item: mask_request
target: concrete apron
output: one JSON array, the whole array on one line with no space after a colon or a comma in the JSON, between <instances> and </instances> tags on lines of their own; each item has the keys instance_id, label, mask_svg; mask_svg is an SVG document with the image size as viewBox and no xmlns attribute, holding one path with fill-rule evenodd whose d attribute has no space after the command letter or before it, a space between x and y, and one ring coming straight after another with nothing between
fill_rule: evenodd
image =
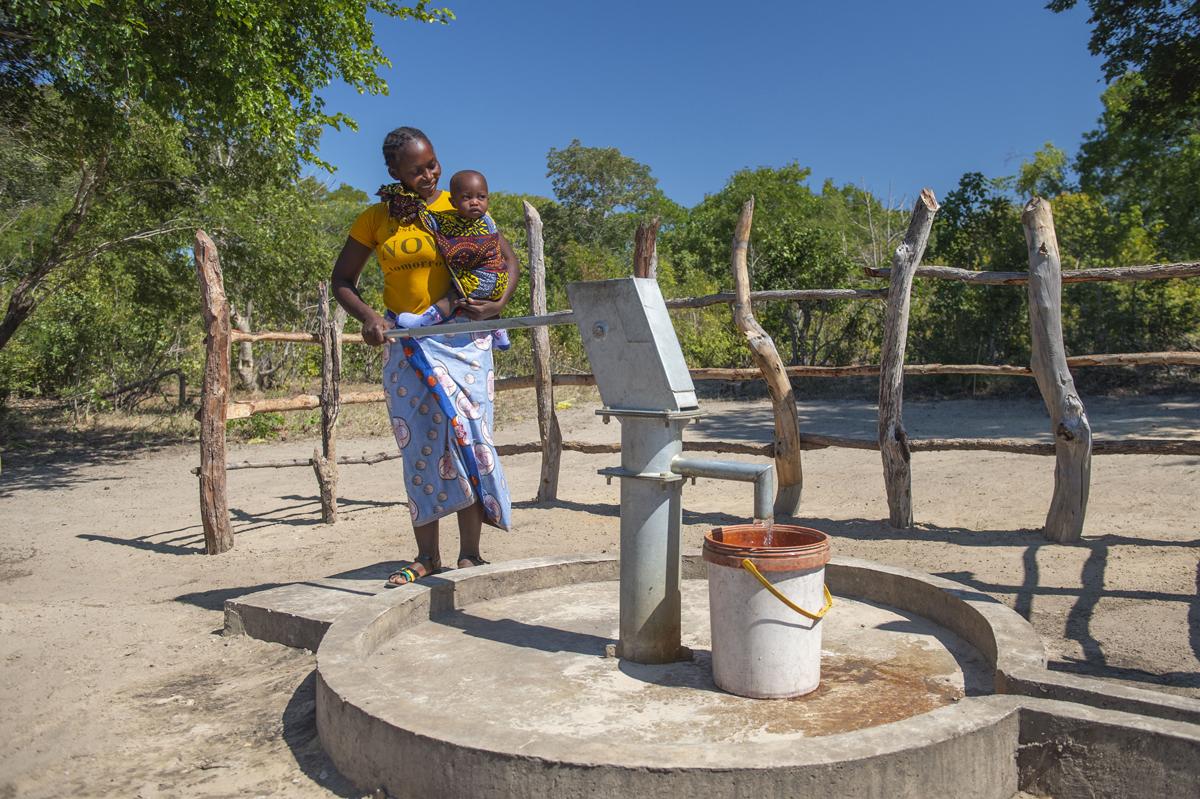
<instances>
[{"instance_id":1,"label":"concrete apron","mask_svg":"<svg viewBox=\"0 0 1200 799\"><path fill-rule=\"evenodd\" d=\"M986 797L1009 799L1020 787L1060 797L1078 795L1167 796L1200 795L1200 726L1017 696L982 695L997 687L1045 686L1045 651L1029 623L988 596L939 578L853 559L834 559L826 570L835 605L825 622L828 651L821 689L808 698L771 702L728 696L707 682L705 564L695 551L684 557L684 642L698 653L694 662L645 667L603 657L605 645L615 639L618 562L615 556L573 556L515 561L451 573L356 602L328 630L318 652L317 722L324 747L341 772L365 792L382 787L395 796L672 796L684 790L695 796ZM1161 717L1189 716L1199 705L1160 706L1143 690L1135 699Z\"/></svg>"}]
</instances>

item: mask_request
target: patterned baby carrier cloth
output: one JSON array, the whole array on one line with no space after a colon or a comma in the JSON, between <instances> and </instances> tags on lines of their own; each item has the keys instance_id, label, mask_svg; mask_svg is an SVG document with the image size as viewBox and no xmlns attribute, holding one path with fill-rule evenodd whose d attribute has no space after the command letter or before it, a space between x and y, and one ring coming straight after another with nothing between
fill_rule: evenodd
<instances>
[{"instance_id":1,"label":"patterned baby carrier cloth","mask_svg":"<svg viewBox=\"0 0 1200 799\"><path fill-rule=\"evenodd\" d=\"M381 186L377 194L388 203L390 216L405 225L421 222L434 236L448 266L459 295L474 299L495 301L501 299L508 287L508 271L499 246L499 231L490 215L486 214L479 220L471 220L460 216L455 212L431 211L419 196L399 183Z\"/></svg>"}]
</instances>

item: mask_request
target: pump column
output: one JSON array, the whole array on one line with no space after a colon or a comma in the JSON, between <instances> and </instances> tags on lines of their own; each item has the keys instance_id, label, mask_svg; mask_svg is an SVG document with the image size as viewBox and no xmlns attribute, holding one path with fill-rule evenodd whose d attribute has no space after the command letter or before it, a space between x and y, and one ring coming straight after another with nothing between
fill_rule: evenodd
<instances>
[{"instance_id":1,"label":"pump column","mask_svg":"<svg viewBox=\"0 0 1200 799\"><path fill-rule=\"evenodd\" d=\"M695 389L658 284L654 279L625 278L616 280L567 284L567 294L605 408L597 412L607 420L616 415L622 426L621 467L601 470L602 475L621 478L620 644L609 647L611 653L637 663L670 663L690 654L680 651L681 605L681 475L672 471L671 463L681 455L683 426L700 415Z\"/></svg>"},{"instance_id":2,"label":"pump column","mask_svg":"<svg viewBox=\"0 0 1200 799\"><path fill-rule=\"evenodd\" d=\"M614 654L636 663L661 664L690 658L690 652L681 647L681 491L684 477L671 471L671 464L682 452L682 429L701 414L698 410L674 411L653 411L606 408L596 412L607 420L616 415L622 426L621 468L600 470L606 477L621 477L620 645Z\"/></svg>"}]
</instances>

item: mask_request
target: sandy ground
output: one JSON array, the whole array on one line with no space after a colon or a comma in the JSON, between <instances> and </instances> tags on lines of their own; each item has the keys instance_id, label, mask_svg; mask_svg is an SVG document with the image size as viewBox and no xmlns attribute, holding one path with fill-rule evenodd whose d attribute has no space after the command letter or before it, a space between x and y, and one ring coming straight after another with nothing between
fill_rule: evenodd
<instances>
[{"instance_id":1,"label":"sandy ground","mask_svg":"<svg viewBox=\"0 0 1200 799\"><path fill-rule=\"evenodd\" d=\"M397 462L342 469L341 524L321 525L314 476L305 469L239 471L229 474L229 499L238 546L220 557L203 557L192 445L121 456L103 454L66 459L5 452L0 498L0 797L109 796L152 797L360 796L326 760L313 727L313 654L242 638L221 638L224 599L414 554ZM899 532L888 526L879 454L855 449L806 452L801 523L830 532L836 553L916 568L965 583L998 598L1030 619L1044 640L1054 668L1200 698L1200 548L1200 457L1108 456L1095 458L1085 541L1069 546L1047 544L1039 533L1052 491L1052 458L989 453L919 453L912 458L916 528ZM565 453L558 502L534 505L540 459L532 454L503 462L514 492L514 529L485 537L484 555L494 561L560 553L616 551L618 536L618 489L595 474L619 458ZM1049 438L1046 411L1038 401L946 401L906 405L910 436ZM1200 437L1200 400L1085 398L1096 437ZM745 520L752 506L748 489L702 481L684 491L685 544L696 547L709 527ZM706 416L687 437L766 442L771 438L771 408L764 402L705 402ZM875 410L870 402L814 402L801 405L802 430L874 438ZM602 425L591 405L559 411L565 439L619 441L619 424ZM304 457L313 449L311 441L240 446L230 459ZM528 418L497 430L497 444L537 440L536 424ZM394 448L389 439L343 440L340 454L372 453ZM457 536L443 534L443 560L453 562Z\"/></svg>"}]
</instances>

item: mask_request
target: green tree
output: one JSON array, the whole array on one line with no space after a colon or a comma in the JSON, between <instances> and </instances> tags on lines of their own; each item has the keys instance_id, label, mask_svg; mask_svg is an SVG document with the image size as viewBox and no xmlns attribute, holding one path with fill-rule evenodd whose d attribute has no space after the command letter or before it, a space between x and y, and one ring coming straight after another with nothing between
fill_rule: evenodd
<instances>
[{"instance_id":1,"label":"green tree","mask_svg":"<svg viewBox=\"0 0 1200 799\"><path fill-rule=\"evenodd\" d=\"M256 329L293 329L311 323L318 282L328 277L329 266L344 242L344 235L367 201L366 194L346 186L333 191L311 177L299 181L280 178L252 181L232 180L207 187L201 207L201 223L217 245L234 326L246 332ZM244 390L253 391L264 388L288 361L291 345L259 345L260 358L255 359L255 347L248 342L239 343L236 368Z\"/></svg>"},{"instance_id":2,"label":"green tree","mask_svg":"<svg viewBox=\"0 0 1200 799\"><path fill-rule=\"evenodd\" d=\"M1068 284L1063 287L1064 337L1068 352L1075 354L1195 349L1200 318L1200 286L1194 281L1173 280L1137 282ZM1138 207L1121 213L1113 212L1100 198L1084 193L1065 193L1053 199L1055 224L1064 269L1116 267L1154 262L1157 258L1155 225L1144 225Z\"/></svg>"},{"instance_id":3,"label":"green tree","mask_svg":"<svg viewBox=\"0 0 1200 799\"><path fill-rule=\"evenodd\" d=\"M387 86L376 70L391 65L376 43L369 12L397 19L444 22L454 17L449 10L430 8L425 0L417 0L410 8L392 0L312 0L302 3L280 3L257 0L201 0L184 5L159 0L4 0L0 8L0 43L5 61L0 86L0 112L10 113L38 102L39 88L50 87L77 118L86 118L92 130L105 135L124 126L128 104L133 101L205 134L237 138L307 157L321 125L355 124L344 113L328 113L318 92L337 78L360 91L386 94Z\"/></svg>"},{"instance_id":4,"label":"green tree","mask_svg":"<svg viewBox=\"0 0 1200 799\"><path fill-rule=\"evenodd\" d=\"M625 244L622 236L625 225L613 225L618 211L630 211L640 214L647 214L660 192L649 167L621 154L616 148L585 147L575 138L569 146L561 150L552 147L547 156L547 177L551 178L555 196L563 210L558 231L569 239L592 245L619 247Z\"/></svg>"},{"instance_id":5,"label":"green tree","mask_svg":"<svg viewBox=\"0 0 1200 799\"><path fill-rule=\"evenodd\" d=\"M817 226L823 210L821 200L806 184L812 171L794 162L778 169L769 167L742 170L731 176L720 191L709 195L689 211L686 224L669 233L664 244L673 252L686 252L694 259L695 267L717 279L720 285L731 288L730 248L739 215L745 202L755 197L755 209L750 241L750 270L755 289L807 287L798 285L776 285L776 279L788 269L773 254L773 247L783 244L798 230ZM819 283L822 277L797 274L796 279Z\"/></svg>"},{"instance_id":6,"label":"green tree","mask_svg":"<svg viewBox=\"0 0 1200 799\"><path fill-rule=\"evenodd\" d=\"M532 198L543 220L547 265L547 301L551 310L568 306L565 285L572 281L609 279L631 274L632 246L637 224L658 216L666 229L686 216L686 212L662 193L648 166L621 154L617 148L585 147L576 139L563 149L551 148L547 156L548 175L554 188L555 201ZM576 330L568 327L551 328L551 343L557 363L574 367L587 366ZM524 242L524 230L517 237Z\"/></svg>"},{"instance_id":7,"label":"green tree","mask_svg":"<svg viewBox=\"0 0 1200 799\"><path fill-rule=\"evenodd\" d=\"M1125 215L1137 208L1145 224L1156 230L1157 247L1168 260L1188 260L1200 257L1200 116L1149 132L1132 123L1129 110L1130 95L1141 83L1140 76L1132 75L1114 82L1102 95L1105 108L1097 129L1085 134L1075 165L1083 191L1102 197L1114 214Z\"/></svg>"},{"instance_id":8,"label":"green tree","mask_svg":"<svg viewBox=\"0 0 1200 799\"><path fill-rule=\"evenodd\" d=\"M1145 131L1152 132L1163 125L1194 119L1200 107L1200 3L1169 0L1087 0L1092 13L1089 21L1095 26L1088 46L1092 54L1105 56L1105 78L1111 82L1131 72L1140 72L1141 80L1129 94L1130 121ZM1057 13L1076 7L1078 0L1052 0L1046 7Z\"/></svg>"},{"instance_id":9,"label":"green tree","mask_svg":"<svg viewBox=\"0 0 1200 799\"><path fill-rule=\"evenodd\" d=\"M1162 222L1145 222L1138 204L1119 209L1105 198L1069 185L1066 154L1049 143L1021 164L1015 176L989 179L978 173L965 174L957 190L946 196L936 222L927 261L976 270L1024 271L1028 259L1019 216L1026 197L1035 193L1051 200L1063 270L1144 264L1158 260ZM1193 281L1176 280L1117 283L1076 283L1063 286L1063 336L1069 354L1146 351L1195 348L1200 317L1200 287ZM914 283L913 349L917 358L927 362L982 362L1016 364L1027 362L1029 351L1027 292L1009 286L971 286L945 280ZM1108 380L1112 377L1089 373L1079 379Z\"/></svg>"},{"instance_id":10,"label":"green tree","mask_svg":"<svg viewBox=\"0 0 1200 799\"><path fill-rule=\"evenodd\" d=\"M749 251L749 268L752 290L827 288L847 286L854 266L828 220L827 204L805 184L812 172L795 162L780 168L745 169L733 174L721 191L710 195L689 211L688 221L664 237L664 249L682 269L699 272L724 290L731 290L730 246L743 204L754 196L755 206ZM847 341L845 325L841 325L844 302L771 303L755 309L765 329L774 336L790 340L793 364L824 364L837 355L838 347Z\"/></svg>"},{"instance_id":11,"label":"green tree","mask_svg":"<svg viewBox=\"0 0 1200 799\"><path fill-rule=\"evenodd\" d=\"M1013 186L1017 194L1022 197L1040 196L1045 197L1053 197L1061 194L1069 189L1069 179L1067 173L1069 166L1069 158L1066 152L1048 141L1032 157L1022 162L1017 175L1012 178Z\"/></svg>"},{"instance_id":12,"label":"green tree","mask_svg":"<svg viewBox=\"0 0 1200 799\"><path fill-rule=\"evenodd\" d=\"M576 139L564 149L551 148L547 157L547 177L551 178L557 205L544 219L549 239L553 235L552 246L561 259L565 257L567 242L575 242L593 253L588 257L594 261L602 250L612 253L625 253L631 246L637 223L658 215L667 228L685 216L685 211L661 192L649 167L621 154L616 148L585 147Z\"/></svg>"},{"instance_id":13,"label":"green tree","mask_svg":"<svg viewBox=\"0 0 1200 799\"><path fill-rule=\"evenodd\" d=\"M915 309L912 342L915 353L925 362L964 363L1022 363L1028 359L1029 343L1026 294L1006 286L973 286L951 281L917 282L914 286ZM1020 269L1026 261L1026 247L1020 219L1020 208L1010 193L1012 178L988 179L980 173L967 173L961 178L958 188L948 193L935 220L925 262L976 270L1009 271Z\"/></svg>"},{"instance_id":14,"label":"green tree","mask_svg":"<svg viewBox=\"0 0 1200 799\"><path fill-rule=\"evenodd\" d=\"M5 266L2 292L29 279L29 272L56 263L33 296L51 318L20 329L0 357L19 390L47 393L73 386L103 393L165 366L196 328L197 304L191 249L192 231L202 226L217 242L235 322L248 329L252 318L263 327L298 328L311 320L316 289L366 196L349 188L331 192L311 178L296 181L272 162L274 154L178 136L177 124L149 119L110 146L110 165L88 217L88 225L54 253L58 226L74 201L72 175L59 172L51 138L37 151L28 140L0 137L0 162L14 166L3 200L8 224L0 234L0 258ZM266 355L255 364L251 347L242 348L245 388L259 388L289 357L287 345L257 345Z\"/></svg>"},{"instance_id":15,"label":"green tree","mask_svg":"<svg viewBox=\"0 0 1200 799\"><path fill-rule=\"evenodd\" d=\"M177 182L159 177L189 172L190 159L179 143L177 124L144 113L131 117L129 135L107 148L106 178L96 182L93 194L79 194L80 175L71 171L72 157L37 115L28 120L18 136L0 127L0 163L7 178L0 200L3 223L0 227L0 300L19 295L31 307L46 304L45 318L18 339L8 330L9 346L0 352L0 382L18 391L51 392L71 385L82 391L110 389L130 380L132 365L143 378L159 367L167 350L185 344L194 298L186 316L181 316L180 273L164 253L182 246L171 235L187 226L178 216L183 192ZM82 225L80 209L87 211L87 226Z\"/></svg>"},{"instance_id":16,"label":"green tree","mask_svg":"<svg viewBox=\"0 0 1200 799\"><path fill-rule=\"evenodd\" d=\"M903 198L894 198L890 192L886 198L877 197L863 185L846 184L839 188L827 179L822 189L821 197L825 208L821 217L822 223L830 233L841 240L844 253L859 266L877 268L890 266L895 247L900 243L906 231L910 215Z\"/></svg>"},{"instance_id":17,"label":"green tree","mask_svg":"<svg viewBox=\"0 0 1200 799\"><path fill-rule=\"evenodd\" d=\"M0 326L0 351L40 303L85 263L109 249L169 232L178 218L170 199L189 204L187 180L205 161L191 157L214 142L265 154L264 162L294 177L303 161L312 159L321 124L355 125L344 113L327 113L318 92L337 77L361 91L386 92L386 85L375 70L389 64L375 43L368 11L402 19L446 22L451 12L429 8L424 0L408 8L390 0L319 0L298 4L267 3L262 0L210 0L185 7L156 0L2 0L0 10L0 139L29 170L54 172L71 178L43 181L40 191L54 184L56 200L38 207L57 210L57 218L42 226L18 228L30 234L22 256L11 263L2 287L8 304ZM1 200L11 216L29 219L24 186Z\"/></svg>"},{"instance_id":18,"label":"green tree","mask_svg":"<svg viewBox=\"0 0 1200 799\"><path fill-rule=\"evenodd\" d=\"M151 239L187 227L180 209L189 203L183 181L194 171L190 156L182 144L181 124L138 107L130 108L123 137L98 141L91 139L85 125L62 114L62 108L49 99L18 125L0 126L0 159L10 170L0 201L0 213L4 214L0 251L4 270L0 284L0 299L7 299L7 310L0 324L0 351L39 304L85 272L88 264L101 255L122 247L145 247Z\"/></svg>"}]
</instances>

